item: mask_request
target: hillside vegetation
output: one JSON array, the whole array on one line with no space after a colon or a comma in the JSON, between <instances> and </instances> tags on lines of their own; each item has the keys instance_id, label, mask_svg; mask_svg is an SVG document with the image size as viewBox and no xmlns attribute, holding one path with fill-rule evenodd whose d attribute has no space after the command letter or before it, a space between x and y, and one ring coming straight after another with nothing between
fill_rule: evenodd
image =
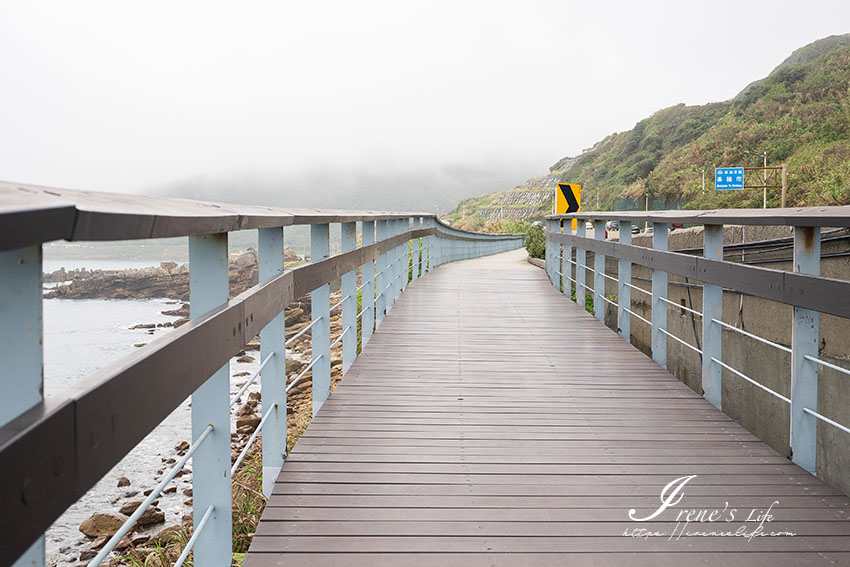
<instances>
[{"instance_id":1,"label":"hillside vegetation","mask_svg":"<svg viewBox=\"0 0 850 567\"><path fill-rule=\"evenodd\" d=\"M650 209L762 207L762 190L714 191L714 167L762 166L761 154L766 151L769 165L787 164L787 206L850 205L850 34L821 39L794 52L767 77L750 84L732 100L697 106L674 105L638 122L632 130L609 135L579 156L563 158L551 167L549 175L531 180L511 191L466 199L446 219L460 226L484 230L501 227L499 220L539 219L551 210L553 193L556 181L583 183L582 208L608 210L644 209L648 198ZM780 189L768 189L768 207L780 206ZM704 193L702 189L703 171L706 177Z\"/></svg>"},{"instance_id":2,"label":"hillside vegetation","mask_svg":"<svg viewBox=\"0 0 850 567\"><path fill-rule=\"evenodd\" d=\"M731 101L695 106L679 105L662 110L636 124L632 130L609 136L566 168L567 157L552 166L552 171L560 171L562 179L585 184L585 206L598 195L600 209L627 208L630 201L642 209L648 192L652 208L681 204L689 208L758 207L762 206L762 193L759 189L740 191L714 191L714 167L761 165L760 153L766 152L770 166L786 162L788 169L787 206L841 205L850 203L850 34L823 39L797 50L766 78L751 84ZM768 190L768 206L780 206L780 190ZM702 170L706 173L705 194L701 187Z\"/></svg>"}]
</instances>

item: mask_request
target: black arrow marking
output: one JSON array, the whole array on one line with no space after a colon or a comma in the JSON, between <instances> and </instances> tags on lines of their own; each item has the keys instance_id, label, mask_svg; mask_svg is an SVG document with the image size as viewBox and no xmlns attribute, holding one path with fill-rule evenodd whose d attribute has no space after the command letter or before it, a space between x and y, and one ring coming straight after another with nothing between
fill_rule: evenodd
<instances>
[{"instance_id":1,"label":"black arrow marking","mask_svg":"<svg viewBox=\"0 0 850 567\"><path fill-rule=\"evenodd\" d=\"M570 184L558 184L559 189L567 202L567 208L566 213L579 212L579 204L573 193L572 188Z\"/></svg>"}]
</instances>

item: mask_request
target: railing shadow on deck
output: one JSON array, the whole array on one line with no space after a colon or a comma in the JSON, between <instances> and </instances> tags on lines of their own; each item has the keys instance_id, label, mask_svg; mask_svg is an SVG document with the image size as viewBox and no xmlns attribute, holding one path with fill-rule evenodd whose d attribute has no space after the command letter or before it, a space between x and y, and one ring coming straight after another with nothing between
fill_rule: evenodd
<instances>
[{"instance_id":1,"label":"railing shadow on deck","mask_svg":"<svg viewBox=\"0 0 850 567\"><path fill-rule=\"evenodd\" d=\"M4 393L0 410L0 565L44 565L44 531L190 395L192 399L192 444L187 452L89 565L99 565L190 457L193 461L193 535L180 562L194 548L194 565L229 564L231 549L231 474L245 453L232 465L230 451L230 398L227 362L255 336L261 336L261 366L242 389L261 377L263 448L264 492L269 493L286 454L286 391L285 361L284 309L292 300L311 292L312 312L312 360L295 381L311 370L314 415L330 394L330 311L342 309L343 373L357 356L357 321L361 319L363 346L408 284L444 263L520 248L523 235L493 235L454 230L429 213L287 209L81 191L0 183L0 345L5 368L0 384ZM61 400L43 399L42 304L42 244L53 240L86 241L146 239L189 236L191 321L87 379ZM227 232L249 229L259 230L259 285L235 297L228 298ZM284 226L311 225L311 263L287 271L283 268ZM329 256L329 224L340 223L342 253ZM329 283L341 279L342 302L329 305ZM359 291L363 301L358 312L356 297ZM360 269L362 283L358 288L356 270ZM133 400L128 404L116 405L115 400ZM357 247L358 225L362 243Z\"/></svg>"}]
</instances>

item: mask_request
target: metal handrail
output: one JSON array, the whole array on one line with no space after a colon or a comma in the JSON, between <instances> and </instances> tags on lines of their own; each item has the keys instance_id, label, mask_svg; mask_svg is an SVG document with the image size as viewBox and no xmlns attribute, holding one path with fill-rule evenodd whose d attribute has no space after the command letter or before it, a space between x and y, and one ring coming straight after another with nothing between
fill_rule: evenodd
<instances>
[{"instance_id":1,"label":"metal handrail","mask_svg":"<svg viewBox=\"0 0 850 567\"><path fill-rule=\"evenodd\" d=\"M663 328L658 329L666 335L672 339L676 341L701 355L704 354L702 350L690 344L671 333Z\"/></svg>"},{"instance_id":2,"label":"metal handrail","mask_svg":"<svg viewBox=\"0 0 850 567\"><path fill-rule=\"evenodd\" d=\"M791 405L791 400L775 391L761 384L750 377L735 369L714 357L711 357L711 360L741 378Z\"/></svg>"},{"instance_id":3,"label":"metal handrail","mask_svg":"<svg viewBox=\"0 0 850 567\"><path fill-rule=\"evenodd\" d=\"M94 558L89 562L88 567L98 567L126 534L133 528L140 517L161 494L167 485L185 465L197 449L207 438L214 429L213 425L208 425L189 448L184 456L177 462L163 479L129 517L109 540Z\"/></svg>"},{"instance_id":4,"label":"metal handrail","mask_svg":"<svg viewBox=\"0 0 850 567\"><path fill-rule=\"evenodd\" d=\"M716 324L718 324L723 327L773 347L788 353L790 354L792 350L782 345L743 330L728 324L713 317L711 321Z\"/></svg>"},{"instance_id":5,"label":"metal handrail","mask_svg":"<svg viewBox=\"0 0 850 567\"><path fill-rule=\"evenodd\" d=\"M244 457L246 456L252 445L257 438L269 416L273 413L273 410L277 409L279 405L275 404L268 409L267 409L261 420L252 434L249 438L240 454L234 463L231 468L231 477L235 474Z\"/></svg>"},{"instance_id":6,"label":"metal handrail","mask_svg":"<svg viewBox=\"0 0 850 567\"><path fill-rule=\"evenodd\" d=\"M662 296L657 296L657 298L677 308L682 309L695 315L701 317L704 315L700 312L685 306L672 301Z\"/></svg>"},{"instance_id":7,"label":"metal handrail","mask_svg":"<svg viewBox=\"0 0 850 567\"><path fill-rule=\"evenodd\" d=\"M311 329L313 325L322 320L324 316L319 316L297 333L285 342L286 347L290 346L295 340L301 336L307 331Z\"/></svg>"},{"instance_id":8,"label":"metal handrail","mask_svg":"<svg viewBox=\"0 0 850 567\"><path fill-rule=\"evenodd\" d=\"M193 549L197 539L200 535L206 525L209 518L215 509L214 505L209 505L202 518L193 532L192 535L187 542L185 547L175 563L175 567L181 567Z\"/></svg>"},{"instance_id":9,"label":"metal handrail","mask_svg":"<svg viewBox=\"0 0 850 567\"><path fill-rule=\"evenodd\" d=\"M850 433L850 428L847 427L826 417L819 413L807 407L803 407L802 411L815 417L847 433Z\"/></svg>"},{"instance_id":10,"label":"metal handrail","mask_svg":"<svg viewBox=\"0 0 850 567\"><path fill-rule=\"evenodd\" d=\"M288 393L305 374L314 366L316 362L321 359L325 355L320 355L312 360L296 377L286 388L285 391Z\"/></svg>"},{"instance_id":11,"label":"metal handrail","mask_svg":"<svg viewBox=\"0 0 850 567\"><path fill-rule=\"evenodd\" d=\"M850 375L850 370L833 364L825 361L821 359L808 355L804 355L805 359L834 370L847 375Z\"/></svg>"},{"instance_id":12,"label":"metal handrail","mask_svg":"<svg viewBox=\"0 0 850 567\"><path fill-rule=\"evenodd\" d=\"M239 400L245 392L256 380L260 375L261 372L266 365L274 356L274 352L271 352L262 362L259 367L231 400L229 408L232 408Z\"/></svg>"}]
</instances>

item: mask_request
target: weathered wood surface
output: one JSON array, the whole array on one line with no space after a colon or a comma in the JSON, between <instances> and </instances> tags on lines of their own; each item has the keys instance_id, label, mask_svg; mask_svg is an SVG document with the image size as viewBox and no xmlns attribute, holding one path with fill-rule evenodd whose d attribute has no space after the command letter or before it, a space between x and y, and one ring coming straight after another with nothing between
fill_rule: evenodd
<instances>
[{"instance_id":1,"label":"weathered wood surface","mask_svg":"<svg viewBox=\"0 0 850 567\"><path fill-rule=\"evenodd\" d=\"M408 288L297 444L284 465L245 563L246 567L280 565L341 566L569 566L602 565L673 566L850 565L850 498L790 463L548 285L543 271L526 263L522 250L440 267ZM743 522L752 509L765 510L772 506L773 521L763 525L766 532L790 531L798 535L785 537L625 537L623 532L640 527L670 535L682 510L736 510L735 522L691 523L690 531L753 531L759 524ZM659 506L661 489L675 478L697 474L684 488L684 499L650 522L631 522L629 510L646 517Z\"/></svg>"}]
</instances>

